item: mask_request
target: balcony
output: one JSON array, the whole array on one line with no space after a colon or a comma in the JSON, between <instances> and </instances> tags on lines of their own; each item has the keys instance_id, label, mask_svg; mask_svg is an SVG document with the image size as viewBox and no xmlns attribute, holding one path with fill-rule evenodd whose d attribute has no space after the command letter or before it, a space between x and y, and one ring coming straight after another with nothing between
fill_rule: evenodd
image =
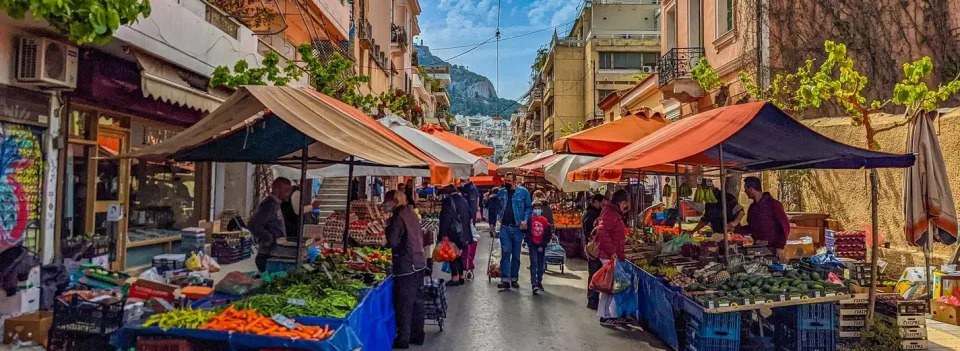
<instances>
[{"instance_id":1,"label":"balcony","mask_svg":"<svg viewBox=\"0 0 960 351\"><path fill-rule=\"evenodd\" d=\"M425 67L426 72L434 79L439 81L441 84L446 85L451 83L450 67L447 65L443 65L441 66L429 66Z\"/></svg>"},{"instance_id":2,"label":"balcony","mask_svg":"<svg viewBox=\"0 0 960 351\"><path fill-rule=\"evenodd\" d=\"M391 43L399 45L401 50L406 50L408 42L409 42L406 30L403 27L395 25L391 25Z\"/></svg>"},{"instance_id":3,"label":"balcony","mask_svg":"<svg viewBox=\"0 0 960 351\"><path fill-rule=\"evenodd\" d=\"M658 82L660 89L663 93L665 99L674 98L682 102L691 102L703 97L706 93L691 77L690 72L701 58L705 56L705 51L703 47L694 47L692 48L675 48L670 50L659 58L657 66L658 78Z\"/></svg>"},{"instance_id":4,"label":"balcony","mask_svg":"<svg viewBox=\"0 0 960 351\"><path fill-rule=\"evenodd\" d=\"M433 96L437 99L438 105L442 105L449 106L450 102L446 89L441 87L442 88L435 88L433 92L432 93Z\"/></svg>"},{"instance_id":5,"label":"balcony","mask_svg":"<svg viewBox=\"0 0 960 351\"><path fill-rule=\"evenodd\" d=\"M367 49L371 49L376 45L373 36L373 30L372 26L369 21L365 18L361 17L357 22L357 37L360 44L362 48Z\"/></svg>"}]
</instances>

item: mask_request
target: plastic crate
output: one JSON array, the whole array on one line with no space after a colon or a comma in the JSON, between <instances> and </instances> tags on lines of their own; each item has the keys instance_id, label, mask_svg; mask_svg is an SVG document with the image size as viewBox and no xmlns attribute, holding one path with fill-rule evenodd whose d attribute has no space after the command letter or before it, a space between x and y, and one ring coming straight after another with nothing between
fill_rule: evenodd
<instances>
[{"instance_id":1,"label":"plastic crate","mask_svg":"<svg viewBox=\"0 0 960 351\"><path fill-rule=\"evenodd\" d=\"M185 269L186 254L167 254L155 256L152 260L152 266L157 269L158 273L163 274L164 272Z\"/></svg>"},{"instance_id":2,"label":"plastic crate","mask_svg":"<svg viewBox=\"0 0 960 351\"><path fill-rule=\"evenodd\" d=\"M776 326L775 340L775 344L778 350L789 351L836 351L837 339L837 330L832 328L828 330L798 329L791 326L781 324Z\"/></svg>"},{"instance_id":3,"label":"plastic crate","mask_svg":"<svg viewBox=\"0 0 960 351\"><path fill-rule=\"evenodd\" d=\"M119 329L123 323L125 299L121 299L109 304L85 301L73 294L67 302L59 298L55 299L53 320L51 330L58 330L103 335L107 335Z\"/></svg>"},{"instance_id":4,"label":"plastic crate","mask_svg":"<svg viewBox=\"0 0 960 351\"><path fill-rule=\"evenodd\" d=\"M813 304L784 307L775 309L775 319L780 323L793 328L804 330L826 330L835 329L837 322L838 306L834 303L823 303L821 304Z\"/></svg>"},{"instance_id":5,"label":"plastic crate","mask_svg":"<svg viewBox=\"0 0 960 351\"><path fill-rule=\"evenodd\" d=\"M740 350L740 341L738 337L736 340L709 338L690 338L684 349L688 351L735 351Z\"/></svg>"},{"instance_id":6,"label":"plastic crate","mask_svg":"<svg viewBox=\"0 0 960 351\"><path fill-rule=\"evenodd\" d=\"M687 323L688 335L693 339L714 339L739 340L740 335L741 317L740 312L733 312L718 314L704 313L701 320L690 316Z\"/></svg>"},{"instance_id":7,"label":"plastic crate","mask_svg":"<svg viewBox=\"0 0 960 351\"><path fill-rule=\"evenodd\" d=\"M48 337L47 351L68 351L91 350L114 350L115 348L111 346L109 342L110 336L84 333L80 332L72 332L60 330L50 330Z\"/></svg>"}]
</instances>

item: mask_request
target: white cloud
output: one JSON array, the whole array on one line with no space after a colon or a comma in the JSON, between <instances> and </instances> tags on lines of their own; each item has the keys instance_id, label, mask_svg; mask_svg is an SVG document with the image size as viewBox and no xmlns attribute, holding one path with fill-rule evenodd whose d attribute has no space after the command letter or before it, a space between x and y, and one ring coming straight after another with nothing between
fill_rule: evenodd
<instances>
[{"instance_id":1,"label":"white cloud","mask_svg":"<svg viewBox=\"0 0 960 351\"><path fill-rule=\"evenodd\" d=\"M556 26L572 20L577 14L581 1L565 0L539 0L534 2L529 6L528 17L531 23L537 25L545 25Z\"/></svg>"}]
</instances>

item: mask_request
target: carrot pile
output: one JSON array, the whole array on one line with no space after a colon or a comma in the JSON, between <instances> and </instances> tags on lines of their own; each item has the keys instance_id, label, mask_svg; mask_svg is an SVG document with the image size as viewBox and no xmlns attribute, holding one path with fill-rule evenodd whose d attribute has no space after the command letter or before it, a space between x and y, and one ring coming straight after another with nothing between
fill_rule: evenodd
<instances>
[{"instance_id":1,"label":"carrot pile","mask_svg":"<svg viewBox=\"0 0 960 351\"><path fill-rule=\"evenodd\" d=\"M324 340L332 336L334 332L328 325L323 327L315 326L309 326L296 323L298 329L289 329L277 323L270 318L259 313L255 310L238 310L231 306L199 328L203 330L231 331L245 333L252 333L257 335L270 336L317 341Z\"/></svg>"}]
</instances>

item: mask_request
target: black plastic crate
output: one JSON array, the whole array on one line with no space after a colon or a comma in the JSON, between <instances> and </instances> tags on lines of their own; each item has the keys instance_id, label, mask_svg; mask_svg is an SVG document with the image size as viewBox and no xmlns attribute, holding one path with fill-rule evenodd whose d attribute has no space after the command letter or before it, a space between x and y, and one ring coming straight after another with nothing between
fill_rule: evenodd
<instances>
[{"instance_id":1,"label":"black plastic crate","mask_svg":"<svg viewBox=\"0 0 960 351\"><path fill-rule=\"evenodd\" d=\"M687 320L688 335L693 339L716 339L739 340L740 336L741 316L742 315L738 312L716 314L712 313L704 313L702 319L698 319L691 316Z\"/></svg>"},{"instance_id":2,"label":"black plastic crate","mask_svg":"<svg viewBox=\"0 0 960 351\"><path fill-rule=\"evenodd\" d=\"M157 269L158 273L162 274L168 271L173 271L185 269L185 260L175 260L156 257L152 259L152 266Z\"/></svg>"},{"instance_id":3,"label":"black plastic crate","mask_svg":"<svg viewBox=\"0 0 960 351\"><path fill-rule=\"evenodd\" d=\"M47 351L65 351L98 350L116 350L109 343L110 335L105 335L91 334L79 332L74 332L50 329L48 337Z\"/></svg>"},{"instance_id":4,"label":"black plastic crate","mask_svg":"<svg viewBox=\"0 0 960 351\"><path fill-rule=\"evenodd\" d=\"M789 351L836 351L837 343L837 331L834 327L828 330L797 329L792 326L780 324L776 326L775 340L775 344L778 350Z\"/></svg>"},{"instance_id":5,"label":"black plastic crate","mask_svg":"<svg viewBox=\"0 0 960 351\"><path fill-rule=\"evenodd\" d=\"M824 303L820 304L810 304L785 307L774 309L775 315L775 320L779 323L789 327L804 330L827 330L836 328L837 321L838 307L836 303Z\"/></svg>"},{"instance_id":6,"label":"black plastic crate","mask_svg":"<svg viewBox=\"0 0 960 351\"><path fill-rule=\"evenodd\" d=\"M60 298L55 299L53 320L51 330L98 335L107 335L122 327L123 322L125 298L111 303L90 302L73 295L66 302Z\"/></svg>"}]
</instances>

